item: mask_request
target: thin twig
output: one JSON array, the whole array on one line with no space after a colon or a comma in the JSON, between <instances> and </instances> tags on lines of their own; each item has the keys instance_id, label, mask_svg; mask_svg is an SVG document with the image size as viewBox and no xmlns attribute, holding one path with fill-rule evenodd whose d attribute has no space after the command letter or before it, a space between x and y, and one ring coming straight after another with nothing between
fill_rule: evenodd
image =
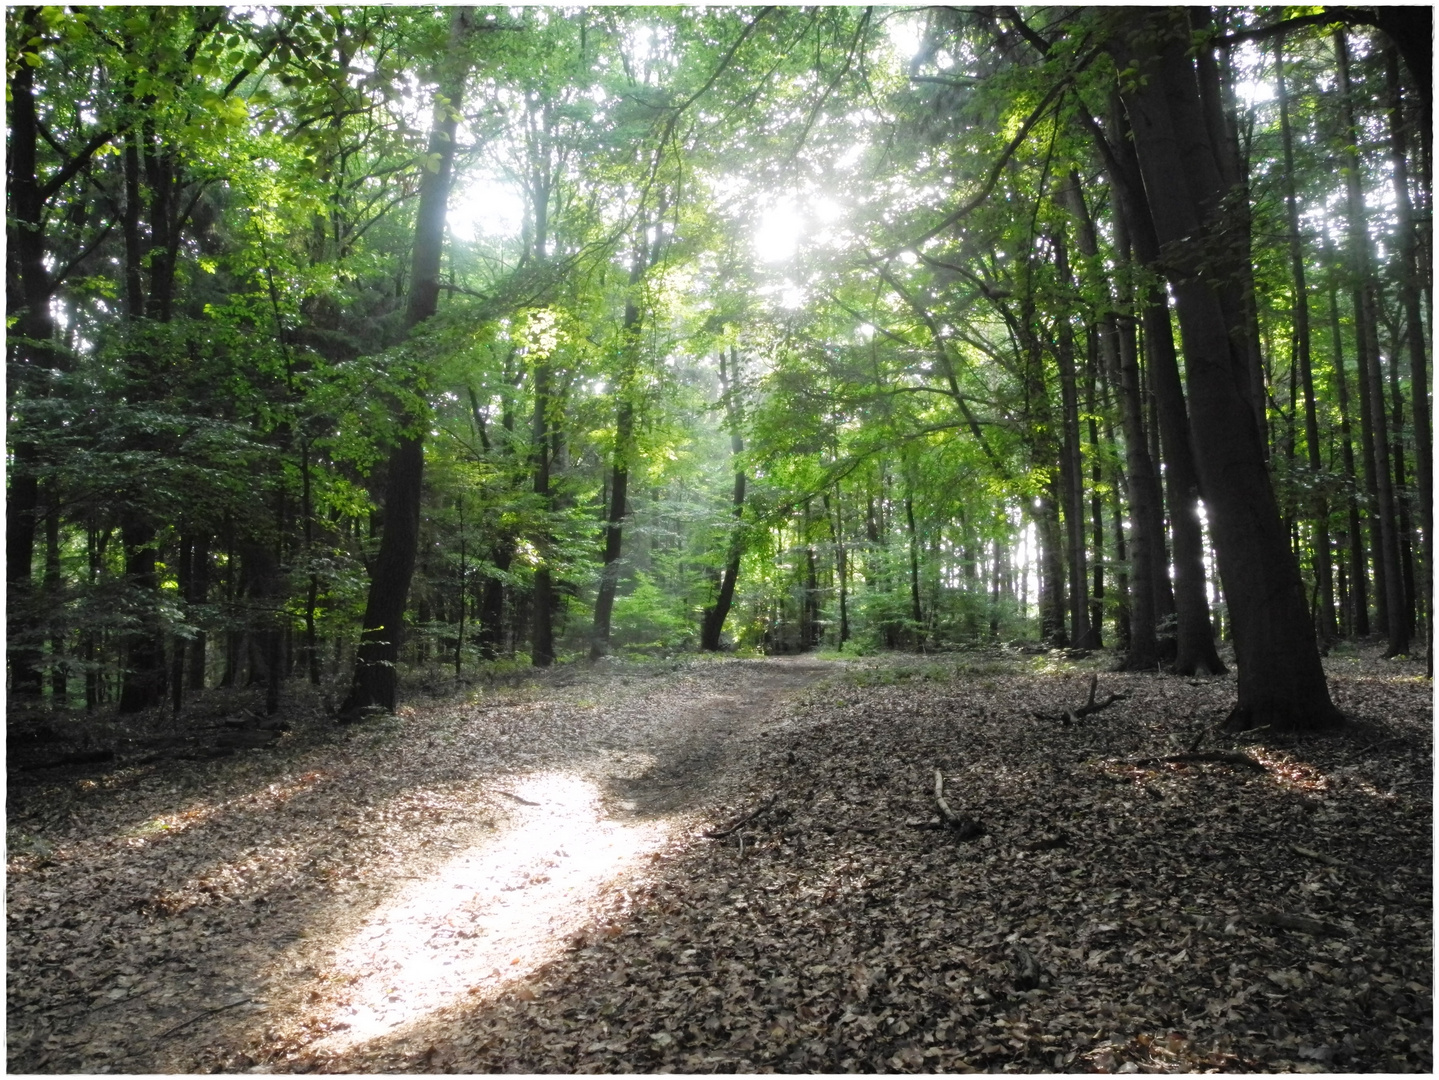
<instances>
[{"instance_id":1,"label":"thin twig","mask_svg":"<svg viewBox=\"0 0 1439 1080\"><path fill-rule=\"evenodd\" d=\"M724 830L703 832L703 836L713 839L722 839L732 834L737 830L754 819L774 805L779 796L775 795L755 810Z\"/></svg>"},{"instance_id":2,"label":"thin twig","mask_svg":"<svg viewBox=\"0 0 1439 1080\"><path fill-rule=\"evenodd\" d=\"M236 1001L201 1012L175 1025L158 1035L157 1039L165 1038L204 1018L253 1001L252 997L246 997Z\"/></svg>"}]
</instances>

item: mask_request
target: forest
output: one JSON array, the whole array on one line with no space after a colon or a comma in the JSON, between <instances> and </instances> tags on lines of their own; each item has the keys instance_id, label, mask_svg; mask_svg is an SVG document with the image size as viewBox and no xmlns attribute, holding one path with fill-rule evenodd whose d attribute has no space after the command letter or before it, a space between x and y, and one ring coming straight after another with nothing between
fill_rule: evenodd
<instances>
[{"instance_id":1,"label":"forest","mask_svg":"<svg viewBox=\"0 0 1439 1080\"><path fill-rule=\"evenodd\" d=\"M21 1071L1267 1071L1432 1069L1432 9L1413 7L73 6L7 7L6 438L8 1068Z\"/></svg>"},{"instance_id":2,"label":"forest","mask_svg":"<svg viewBox=\"0 0 1439 1080\"><path fill-rule=\"evenodd\" d=\"M335 683L345 712L394 707L405 670L714 650L944 650L1010 639L1121 652L1128 668L1220 672L1216 639L1235 643L1244 715L1319 727L1333 718L1318 661L1334 642L1382 636L1389 656L1425 654L1431 626L1429 25L1421 10L1146 12L1140 34L1125 13L1091 9L13 8L7 13L8 666L13 705L140 711L215 687L264 685L272 712L292 683Z\"/></svg>"}]
</instances>

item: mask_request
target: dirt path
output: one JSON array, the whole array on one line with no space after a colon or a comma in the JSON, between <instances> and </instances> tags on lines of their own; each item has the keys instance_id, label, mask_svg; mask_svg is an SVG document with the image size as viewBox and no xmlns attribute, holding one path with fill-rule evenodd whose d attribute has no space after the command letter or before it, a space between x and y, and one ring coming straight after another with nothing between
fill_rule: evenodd
<instances>
[{"instance_id":1,"label":"dirt path","mask_svg":"<svg viewBox=\"0 0 1439 1080\"><path fill-rule=\"evenodd\" d=\"M525 994L525 981L560 954L573 935L625 905L625 885L638 868L683 844L710 815L727 813L760 759L772 754L768 732L785 697L837 670L834 664L796 658L562 672L533 687L481 694L475 701L401 709L400 717L345 731L297 729L279 748L207 765L145 767L43 789L12 789L10 807L8 1067L23 1072L264 1070L254 1062L302 1056L334 1067L375 1037L395 1038L455 1000L477 1003L503 990ZM61 819L54 810L59 786L70 812Z\"/></svg>"}]
</instances>

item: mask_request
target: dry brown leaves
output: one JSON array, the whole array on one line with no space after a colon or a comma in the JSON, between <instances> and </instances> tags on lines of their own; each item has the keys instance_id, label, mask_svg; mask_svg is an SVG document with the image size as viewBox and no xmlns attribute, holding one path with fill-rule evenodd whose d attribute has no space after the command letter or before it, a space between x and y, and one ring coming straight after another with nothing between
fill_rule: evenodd
<instances>
[{"instance_id":1,"label":"dry brown leaves","mask_svg":"<svg viewBox=\"0 0 1439 1080\"><path fill-rule=\"evenodd\" d=\"M1342 736L1310 740L1204 736L1200 750L1247 753L1263 772L1223 762L1172 762L1233 705L1234 681L1101 673L1099 690L1129 697L1071 728L1033 719L1083 703L1090 669L1058 661L998 657L854 663L772 715L744 723L714 702L761 689L764 666L686 668L628 689L600 677L486 714L452 707L297 752L282 780L210 777L208 801L113 793L12 866L10 885L11 1069L143 1068L362 1071L1428 1071L1432 1065L1432 691L1413 666L1364 656L1329 660L1335 699L1359 720ZM424 881L444 854L478 848L516 812L504 795L474 800L475 780L580 758L617 802L632 797L685 830L588 907L564 949L519 979L482 985L388 1033L340 1050L316 1046L350 976L326 967L325 942L375 908L391 874ZM943 770L950 807L984 822L988 834L965 844L934 828L933 769ZM703 794L710 814L685 816L685 789ZM237 1002L163 1039L160 1030ZM720 840L703 837L766 808ZM106 1009L131 1028L106 1032Z\"/></svg>"}]
</instances>

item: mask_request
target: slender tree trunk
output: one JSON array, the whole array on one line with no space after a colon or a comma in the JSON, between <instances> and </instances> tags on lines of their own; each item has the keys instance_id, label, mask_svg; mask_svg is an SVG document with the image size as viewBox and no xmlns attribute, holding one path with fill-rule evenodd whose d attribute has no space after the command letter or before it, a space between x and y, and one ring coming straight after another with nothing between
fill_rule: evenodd
<instances>
[{"instance_id":1,"label":"slender tree trunk","mask_svg":"<svg viewBox=\"0 0 1439 1080\"><path fill-rule=\"evenodd\" d=\"M45 531L46 535L44 589L47 605L52 612L58 612L63 606L63 581L60 558L60 499L56 480L46 484L48 505L45 516ZM63 629L52 631L50 642L50 683L52 708L64 710L68 703L68 663L66 659L67 643Z\"/></svg>"},{"instance_id":2,"label":"slender tree trunk","mask_svg":"<svg viewBox=\"0 0 1439 1080\"><path fill-rule=\"evenodd\" d=\"M925 642L919 576L919 552L918 535L914 516L912 488L907 478L907 483L904 504L908 532L911 606L911 618L913 622L915 647L922 652Z\"/></svg>"},{"instance_id":3,"label":"slender tree trunk","mask_svg":"<svg viewBox=\"0 0 1439 1080\"><path fill-rule=\"evenodd\" d=\"M1409 642L1394 491L1392 479L1377 324L1380 302L1371 259L1359 161L1355 144L1359 134L1353 119L1346 31L1339 29L1334 33L1338 65L1340 110L1345 144L1344 156L1351 266L1355 274L1355 316L1358 335L1361 389L1366 389L1372 432L1373 475L1378 503L1379 528L1377 569L1382 570L1380 584L1385 601L1384 619L1388 638L1386 657L1408 654ZM1361 395L1361 410L1365 403Z\"/></svg>"},{"instance_id":4,"label":"slender tree trunk","mask_svg":"<svg viewBox=\"0 0 1439 1080\"><path fill-rule=\"evenodd\" d=\"M1131 670L1153 670L1159 663L1158 606L1154 582L1163 562L1161 541L1155 525L1161 519L1159 486L1143 426L1137 347L1133 322L1125 318L1114 330L1117 340L1117 370L1125 448L1130 510L1129 566L1128 645L1124 668ZM1121 258L1128 262L1128 233L1122 215L1115 220ZM1121 295L1121 304L1130 298Z\"/></svg>"},{"instance_id":5,"label":"slender tree trunk","mask_svg":"<svg viewBox=\"0 0 1439 1080\"><path fill-rule=\"evenodd\" d=\"M1212 234L1228 241L1225 197L1234 190L1225 186L1207 138L1194 63L1186 57L1191 38L1187 21L1164 9L1137 9L1116 17L1113 47L1121 69L1136 66L1140 78L1125 81L1122 90L1159 244L1173 253L1168 265L1183 341L1196 457L1233 627L1239 674L1239 701L1229 721L1232 725L1322 729L1343 721L1331 702L1314 638L1303 583L1284 532L1266 464L1264 442L1250 395L1243 314L1223 302L1211 262L1195 238Z\"/></svg>"},{"instance_id":6,"label":"slender tree trunk","mask_svg":"<svg viewBox=\"0 0 1439 1080\"><path fill-rule=\"evenodd\" d=\"M1058 314L1056 358L1060 375L1063 443L1060 474L1063 493L1069 581L1069 616L1072 629L1071 643L1078 648L1096 648L1097 644L1089 619L1088 574L1084 530L1083 474L1073 331L1066 311ZM1067 249L1062 230L1055 233L1055 272L1062 286L1071 287Z\"/></svg>"},{"instance_id":7,"label":"slender tree trunk","mask_svg":"<svg viewBox=\"0 0 1439 1080\"><path fill-rule=\"evenodd\" d=\"M1294 328L1294 355L1304 396L1304 423L1308 465L1314 492L1312 507L1314 523L1314 566L1318 596L1317 631L1323 652L1337 635L1334 617L1335 604L1329 532L1329 505L1325 491L1312 363L1312 348L1309 303L1295 182L1293 143L1283 62L1283 39L1276 49L1276 76L1284 160L1284 187L1289 229L1289 252L1295 295L1292 317Z\"/></svg>"},{"instance_id":8,"label":"slender tree trunk","mask_svg":"<svg viewBox=\"0 0 1439 1080\"><path fill-rule=\"evenodd\" d=\"M1347 498L1347 529L1349 568L1347 587L1348 599L1347 615L1348 631L1353 637L1366 637L1370 631L1368 612L1368 579L1359 501L1360 477L1356 467L1352 436L1350 400L1342 346L1342 333L1336 285L1331 274L1328 290L1334 375L1340 413L1341 449Z\"/></svg>"},{"instance_id":9,"label":"slender tree trunk","mask_svg":"<svg viewBox=\"0 0 1439 1080\"><path fill-rule=\"evenodd\" d=\"M549 667L555 660L553 637L553 610L555 597L549 560L551 556L552 540L546 527L540 537L540 562L535 571L532 597L531 664L537 667ZM548 415L551 405L551 371L547 359L536 364L534 382L535 398L533 423L534 459L534 492L544 507L549 508L551 503L551 463Z\"/></svg>"},{"instance_id":10,"label":"slender tree trunk","mask_svg":"<svg viewBox=\"0 0 1439 1080\"><path fill-rule=\"evenodd\" d=\"M707 651L719 651L722 631L733 601L744 548L744 538L741 531L746 490L746 476L738 464L744 448L741 432L741 416L737 397L740 383L738 348L730 347L730 366L733 376L727 368L723 349L718 357L722 399L731 435L731 454L735 465L731 515L732 524L727 547L727 555L714 604L703 612L701 627L701 648Z\"/></svg>"},{"instance_id":11,"label":"slender tree trunk","mask_svg":"<svg viewBox=\"0 0 1439 1080\"><path fill-rule=\"evenodd\" d=\"M340 715L353 718L366 708L377 706L392 712L397 704L399 651L403 632L403 619L418 548L426 418L422 414L402 417L403 432L390 453L381 540L374 566L350 693ZM444 74L437 92L428 151L435 170L425 169L422 173L405 321L406 330L412 330L437 312L440 283L439 277L447 207L453 171L458 112L453 103L461 100L468 71L462 50L473 10L469 8L453 9Z\"/></svg>"},{"instance_id":12,"label":"slender tree trunk","mask_svg":"<svg viewBox=\"0 0 1439 1080\"><path fill-rule=\"evenodd\" d=\"M1090 619L1094 648L1103 648L1102 632L1105 600L1103 509L1101 490L1103 481L1102 458L1099 441L1097 416L1098 336L1092 329L1089 336L1086 399L1086 412L1088 416L1088 432L1091 451L1091 487L1090 510L1092 526L1093 572Z\"/></svg>"},{"instance_id":13,"label":"slender tree trunk","mask_svg":"<svg viewBox=\"0 0 1439 1080\"><path fill-rule=\"evenodd\" d=\"M210 537L207 532L196 535L191 556L190 589L187 597L192 611L198 611L208 604L210 583ZM189 643L189 689L193 692L203 691L206 686L207 636L202 626L197 625L194 636Z\"/></svg>"},{"instance_id":14,"label":"slender tree trunk","mask_svg":"<svg viewBox=\"0 0 1439 1080\"><path fill-rule=\"evenodd\" d=\"M841 492L840 487L836 483L833 502L834 517L831 524L835 553L840 622L838 647L841 652L850 635L847 604L848 590L848 561L843 522ZM828 494L825 498L826 512L831 508L830 499Z\"/></svg>"},{"instance_id":15,"label":"slender tree trunk","mask_svg":"<svg viewBox=\"0 0 1439 1080\"><path fill-rule=\"evenodd\" d=\"M1038 498L1037 518L1041 550L1041 597L1040 610L1042 639L1054 648L1069 645L1066 628L1064 544L1059 512L1060 493L1056 490L1059 485L1057 477L1052 480L1048 490Z\"/></svg>"},{"instance_id":16,"label":"slender tree trunk","mask_svg":"<svg viewBox=\"0 0 1439 1080\"><path fill-rule=\"evenodd\" d=\"M1155 611L1157 624L1172 600L1175 618L1173 669L1179 674L1222 673L1227 670L1218 655L1204 584L1202 532L1199 517L1201 490L1193 452L1189 418L1172 332L1167 295L1163 289L1153 284L1142 293L1140 314L1148 357L1149 380L1153 390L1164 463L1164 486L1173 538L1173 593L1164 565L1162 542L1155 543L1151 561L1156 577ZM1120 198L1117 218L1140 263L1157 273L1161 266L1161 255L1137 161L1121 115L1115 112L1116 139L1112 148L1111 179ZM1080 233L1088 257L1096 246L1092 224L1081 196L1073 201L1085 224ZM1157 507L1159 484L1155 481L1153 499ZM1077 177L1069 185L1078 193Z\"/></svg>"},{"instance_id":17,"label":"slender tree trunk","mask_svg":"<svg viewBox=\"0 0 1439 1080\"><path fill-rule=\"evenodd\" d=\"M637 294L648 268L648 242L642 238L634 253L622 327L623 368L617 376L616 394L617 398L615 440L609 490L610 497L603 564L593 618L590 659L594 660L607 653L613 607L619 579L623 524L626 515L629 469L635 453L634 382L638 373L642 311Z\"/></svg>"},{"instance_id":18,"label":"slender tree trunk","mask_svg":"<svg viewBox=\"0 0 1439 1080\"><path fill-rule=\"evenodd\" d=\"M1421 273L1420 245L1409 188L1407 129L1404 120L1403 98L1396 50L1391 46L1385 52L1390 131L1391 160L1394 172L1395 208L1399 247L1399 287L1404 308L1409 358L1418 505L1418 525L1421 538L1419 576L1426 627L1426 660L1432 677L1434 629L1433 606L1434 547L1433 542L1433 471L1429 392L1428 357L1419 282L1428 278Z\"/></svg>"},{"instance_id":19,"label":"slender tree trunk","mask_svg":"<svg viewBox=\"0 0 1439 1080\"><path fill-rule=\"evenodd\" d=\"M171 639L171 665L170 684L172 713L178 715L182 709L186 687L185 674L186 640L176 633ZM195 543L193 537L182 534L179 540L176 564L177 585L180 598L185 601L188 615L188 603L193 584L193 566Z\"/></svg>"}]
</instances>

